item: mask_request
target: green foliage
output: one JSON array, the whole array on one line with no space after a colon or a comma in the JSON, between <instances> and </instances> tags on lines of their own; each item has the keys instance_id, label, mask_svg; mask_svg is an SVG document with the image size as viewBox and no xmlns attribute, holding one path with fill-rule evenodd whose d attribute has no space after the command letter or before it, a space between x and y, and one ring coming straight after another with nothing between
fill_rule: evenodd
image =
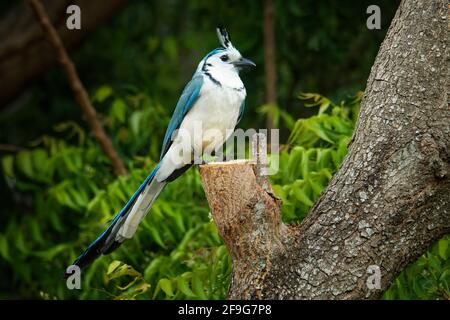
<instances>
[{"instance_id":1,"label":"green foliage","mask_svg":"<svg viewBox=\"0 0 450 320\"><path fill-rule=\"evenodd\" d=\"M22 298L115 298L119 299L182 298L196 299L225 297L230 265L229 258L213 224L208 216L208 210L197 171L191 170L178 180L168 186L152 209L152 214L148 216L134 238L110 256L98 260L83 273L81 292L68 290L62 277L64 269L102 230L128 199L152 169L159 154L159 142L151 143L163 135L157 130L165 125L166 115L160 106L144 95L118 97L107 87L100 87L94 95L93 102L104 105L106 112L102 119L107 129L119 133L113 138L121 153L132 154L142 152L148 156L135 156L128 161L129 176L114 177L110 171L110 165L92 137L87 135L75 122L60 123L55 129L63 138L44 136L27 149L13 155L7 155L2 158L3 175L10 189L11 196L19 203L24 204L24 208L16 208L17 214L9 213L7 223L0 229L0 268L13 276L1 279L2 296L11 298L10 293ZM173 284L173 296L168 293L167 281Z\"/></svg>"},{"instance_id":2,"label":"green foliage","mask_svg":"<svg viewBox=\"0 0 450 320\"><path fill-rule=\"evenodd\" d=\"M318 114L306 119L298 119L293 125L287 146L280 152L279 171L276 175L271 177L274 190L283 201L282 213L284 222L298 221L304 217L338 168L347 152L347 146L350 141L359 108L360 94L352 100L343 101L338 105L326 98L316 94L306 93L298 97L306 102L306 107L319 107Z\"/></svg>"},{"instance_id":3,"label":"green foliage","mask_svg":"<svg viewBox=\"0 0 450 320\"><path fill-rule=\"evenodd\" d=\"M64 122L55 127L54 135L43 136L18 153L6 155L1 158L3 177L8 186L8 195L16 204L5 216L0 228L0 271L8 276L0 279L0 298L81 299L222 299L226 296L231 268L230 258L209 216L209 212L197 171L192 169L167 187L142 223L135 236L112 254L99 259L82 273L82 290L68 290L62 276L64 269L104 228L150 172L158 158L160 141L168 118L164 108L143 93L120 96L110 86L100 86L93 96L93 102L103 110L102 121L113 137L115 146L127 160L129 175L118 177L112 176L110 165L93 138L74 122ZM289 137L280 154L280 171L270 178L276 193L283 200L282 217L285 222L295 223L301 221L325 187L344 159L356 120L361 95L337 104L317 94L303 94L299 97L309 107L316 108L319 112L310 118L294 120L292 116L279 110L276 106L270 106L270 111L280 115L279 120L291 128ZM449 299L449 274L450 237L447 236L434 245L428 252L404 270L385 295L385 299Z\"/></svg>"},{"instance_id":4,"label":"green foliage","mask_svg":"<svg viewBox=\"0 0 450 320\"><path fill-rule=\"evenodd\" d=\"M432 246L428 252L422 256L414 263L408 266L399 276L385 293L384 298L389 299L415 300L420 299L437 299L450 300L450 236L447 235Z\"/></svg>"}]
</instances>

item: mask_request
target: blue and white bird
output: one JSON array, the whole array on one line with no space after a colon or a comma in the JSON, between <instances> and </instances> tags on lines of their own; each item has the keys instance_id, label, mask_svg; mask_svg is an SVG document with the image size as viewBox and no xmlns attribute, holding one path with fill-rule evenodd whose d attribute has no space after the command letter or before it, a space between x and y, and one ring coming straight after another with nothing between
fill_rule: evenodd
<instances>
[{"instance_id":1,"label":"blue and white bird","mask_svg":"<svg viewBox=\"0 0 450 320\"><path fill-rule=\"evenodd\" d=\"M241 118L245 107L246 90L242 81L239 76L240 68L247 66L256 66L253 62L243 57L237 49L232 45L230 37L225 29L219 25L217 32L221 45L207 54L200 62L191 80L186 86L177 104L167 129L164 139L159 162L153 170L106 229L76 260L73 264L83 268L103 254L108 254L120 246L124 241L133 237L139 224L145 216L167 183L174 180L191 167L194 162L194 154L203 154L204 147L213 145L215 150L222 146ZM204 133L213 128L223 134L212 136ZM194 139L184 139L178 132L183 132ZM195 132L200 122L202 128L201 133ZM180 150L189 150L190 152L184 153L180 159Z\"/></svg>"}]
</instances>

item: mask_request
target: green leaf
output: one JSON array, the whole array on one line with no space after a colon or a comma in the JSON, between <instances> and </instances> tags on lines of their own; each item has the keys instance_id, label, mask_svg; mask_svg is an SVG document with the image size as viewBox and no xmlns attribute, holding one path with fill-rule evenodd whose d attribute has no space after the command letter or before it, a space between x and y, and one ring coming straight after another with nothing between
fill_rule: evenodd
<instances>
[{"instance_id":1,"label":"green leaf","mask_svg":"<svg viewBox=\"0 0 450 320\"><path fill-rule=\"evenodd\" d=\"M61 253L67 250L67 245L65 244L60 244L45 250L35 252L35 255L42 258L46 260L51 260L56 256Z\"/></svg>"},{"instance_id":2,"label":"green leaf","mask_svg":"<svg viewBox=\"0 0 450 320\"><path fill-rule=\"evenodd\" d=\"M286 192L281 185L277 185L273 184L272 187L273 190L276 196L282 199L283 202L285 202L286 196Z\"/></svg>"},{"instance_id":3,"label":"green leaf","mask_svg":"<svg viewBox=\"0 0 450 320\"><path fill-rule=\"evenodd\" d=\"M22 151L17 154L17 165L18 169L22 172L29 178L33 178L34 174L31 156L29 151Z\"/></svg>"},{"instance_id":4,"label":"green leaf","mask_svg":"<svg viewBox=\"0 0 450 320\"><path fill-rule=\"evenodd\" d=\"M111 109L110 114L121 123L123 123L125 120L126 116L126 112L127 108L123 100L121 99L115 99L112 105Z\"/></svg>"},{"instance_id":5,"label":"green leaf","mask_svg":"<svg viewBox=\"0 0 450 320\"><path fill-rule=\"evenodd\" d=\"M434 255L431 253L430 252L427 256L429 264L434 270L429 270L432 271L440 271L441 269L441 263L438 257Z\"/></svg>"},{"instance_id":6,"label":"green leaf","mask_svg":"<svg viewBox=\"0 0 450 320\"><path fill-rule=\"evenodd\" d=\"M165 259L165 257L161 256L152 260L152 261L147 267L144 272L144 277L145 281L150 282L152 281L154 275L157 273L159 269L162 265Z\"/></svg>"},{"instance_id":7,"label":"green leaf","mask_svg":"<svg viewBox=\"0 0 450 320\"><path fill-rule=\"evenodd\" d=\"M7 155L3 157L2 158L2 165L4 174L9 177L14 177L14 159L12 155Z\"/></svg>"},{"instance_id":8,"label":"green leaf","mask_svg":"<svg viewBox=\"0 0 450 320\"><path fill-rule=\"evenodd\" d=\"M101 103L111 96L113 92L112 88L109 86L103 86L96 90L93 100L98 102Z\"/></svg>"},{"instance_id":9,"label":"green leaf","mask_svg":"<svg viewBox=\"0 0 450 320\"><path fill-rule=\"evenodd\" d=\"M439 278L440 281L442 282L446 282L450 281L450 269L446 269L448 270L444 270Z\"/></svg>"},{"instance_id":10,"label":"green leaf","mask_svg":"<svg viewBox=\"0 0 450 320\"><path fill-rule=\"evenodd\" d=\"M31 235L33 238L33 240L40 244L42 244L45 242L41 231L41 226L36 219L29 219L28 222L29 228L30 226Z\"/></svg>"},{"instance_id":11,"label":"green leaf","mask_svg":"<svg viewBox=\"0 0 450 320\"><path fill-rule=\"evenodd\" d=\"M119 262L119 265L114 264L111 268L111 273L107 273L107 280L109 281L118 278L126 276L136 277L138 278L142 278L142 275L131 266L123 263L124 262ZM109 267L108 270L109 272Z\"/></svg>"},{"instance_id":12,"label":"green leaf","mask_svg":"<svg viewBox=\"0 0 450 320\"><path fill-rule=\"evenodd\" d=\"M304 179L308 177L309 175L310 169L309 165L310 159L313 154L315 154L315 149L308 149L303 155L300 165L301 173L301 177Z\"/></svg>"},{"instance_id":13,"label":"green leaf","mask_svg":"<svg viewBox=\"0 0 450 320\"><path fill-rule=\"evenodd\" d=\"M117 286L118 289L124 291L128 289L134 285L137 281L138 280L140 279L136 277L137 278L135 278L130 282L124 286Z\"/></svg>"},{"instance_id":14,"label":"green leaf","mask_svg":"<svg viewBox=\"0 0 450 320\"><path fill-rule=\"evenodd\" d=\"M397 288L398 298L402 300L406 300L408 296L402 283L399 279L398 277L395 281L396 286Z\"/></svg>"},{"instance_id":15,"label":"green leaf","mask_svg":"<svg viewBox=\"0 0 450 320\"><path fill-rule=\"evenodd\" d=\"M290 179L294 179L297 177L297 173L302 163L305 151L306 150L302 147L296 146L291 150L288 163L287 166L287 171L288 169Z\"/></svg>"},{"instance_id":16,"label":"green leaf","mask_svg":"<svg viewBox=\"0 0 450 320\"><path fill-rule=\"evenodd\" d=\"M324 188L324 186L317 181L316 181L313 179L308 179L307 181L311 186L315 196L318 197L321 193Z\"/></svg>"},{"instance_id":17,"label":"green leaf","mask_svg":"<svg viewBox=\"0 0 450 320\"><path fill-rule=\"evenodd\" d=\"M450 240L443 238L445 239L441 239L438 243L438 251L439 255L443 260L447 260L448 257L447 252L447 248L448 250Z\"/></svg>"},{"instance_id":18,"label":"green leaf","mask_svg":"<svg viewBox=\"0 0 450 320\"><path fill-rule=\"evenodd\" d=\"M186 278L186 277L190 277L191 273L189 272L184 274L179 277L177 277L177 285L179 290L185 295L189 298L195 298L196 296L189 286L189 284Z\"/></svg>"},{"instance_id":19,"label":"green leaf","mask_svg":"<svg viewBox=\"0 0 450 320\"><path fill-rule=\"evenodd\" d=\"M204 285L200 275L199 270L194 270L192 276L192 284L193 290L197 296L201 299L206 300L207 298L204 292Z\"/></svg>"},{"instance_id":20,"label":"green leaf","mask_svg":"<svg viewBox=\"0 0 450 320\"><path fill-rule=\"evenodd\" d=\"M294 195L297 200L309 207L313 205L313 203L302 189L298 188L293 188Z\"/></svg>"},{"instance_id":21,"label":"green leaf","mask_svg":"<svg viewBox=\"0 0 450 320\"><path fill-rule=\"evenodd\" d=\"M11 258L9 254L9 247L8 242L6 238L3 234L0 234L0 253L5 260L10 261L11 261Z\"/></svg>"},{"instance_id":22,"label":"green leaf","mask_svg":"<svg viewBox=\"0 0 450 320\"><path fill-rule=\"evenodd\" d=\"M132 132L134 136L139 136L140 126L141 117L142 113L140 112L135 112L130 116L130 120L129 118L131 132Z\"/></svg>"},{"instance_id":23,"label":"green leaf","mask_svg":"<svg viewBox=\"0 0 450 320\"><path fill-rule=\"evenodd\" d=\"M25 243L24 236L22 231L20 231L16 233L15 240L15 245L17 249L19 249L20 252L24 254L27 254L29 251L26 246Z\"/></svg>"},{"instance_id":24,"label":"green leaf","mask_svg":"<svg viewBox=\"0 0 450 320\"><path fill-rule=\"evenodd\" d=\"M159 231L158 230L155 226L152 226L147 224L148 228L146 229L150 232L151 236L156 243L163 248L166 248L166 246L162 239L162 238Z\"/></svg>"},{"instance_id":25,"label":"green leaf","mask_svg":"<svg viewBox=\"0 0 450 320\"><path fill-rule=\"evenodd\" d=\"M172 286L172 282L168 279L164 278L162 279L160 279L157 286L159 286L162 290L167 296L172 297L174 294Z\"/></svg>"},{"instance_id":26,"label":"green leaf","mask_svg":"<svg viewBox=\"0 0 450 320\"><path fill-rule=\"evenodd\" d=\"M165 37L163 41L163 49L170 60L175 60L177 56L177 43L174 37Z\"/></svg>"},{"instance_id":27,"label":"green leaf","mask_svg":"<svg viewBox=\"0 0 450 320\"><path fill-rule=\"evenodd\" d=\"M323 127L321 127L317 121L311 121L307 123L307 128L313 132L320 138L332 144L334 144L334 142L327 134ZM315 120L317 120L313 118L309 118Z\"/></svg>"},{"instance_id":28,"label":"green leaf","mask_svg":"<svg viewBox=\"0 0 450 320\"><path fill-rule=\"evenodd\" d=\"M107 275L111 274L114 271L122 264L122 262L117 260L115 260L109 264L107 271Z\"/></svg>"},{"instance_id":29,"label":"green leaf","mask_svg":"<svg viewBox=\"0 0 450 320\"><path fill-rule=\"evenodd\" d=\"M51 212L48 217L54 229L60 233L64 231L64 227L57 212Z\"/></svg>"}]
</instances>

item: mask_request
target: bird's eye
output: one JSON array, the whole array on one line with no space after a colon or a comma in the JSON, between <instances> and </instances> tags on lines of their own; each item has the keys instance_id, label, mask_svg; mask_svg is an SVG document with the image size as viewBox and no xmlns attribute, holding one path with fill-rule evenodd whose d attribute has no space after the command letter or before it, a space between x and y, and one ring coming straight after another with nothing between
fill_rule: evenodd
<instances>
[{"instance_id":1,"label":"bird's eye","mask_svg":"<svg viewBox=\"0 0 450 320\"><path fill-rule=\"evenodd\" d=\"M229 59L228 55L222 55L220 58L221 60L225 62L229 60Z\"/></svg>"}]
</instances>

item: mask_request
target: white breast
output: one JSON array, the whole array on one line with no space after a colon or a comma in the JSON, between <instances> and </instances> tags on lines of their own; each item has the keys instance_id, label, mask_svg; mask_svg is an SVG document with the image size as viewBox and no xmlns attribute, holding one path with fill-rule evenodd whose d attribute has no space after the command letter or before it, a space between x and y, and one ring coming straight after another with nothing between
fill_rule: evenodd
<instances>
[{"instance_id":1,"label":"white breast","mask_svg":"<svg viewBox=\"0 0 450 320\"><path fill-rule=\"evenodd\" d=\"M233 131L237 123L240 111L240 107L246 96L245 88L242 85L240 90L223 85L219 86L206 76L205 77L198 99L193 107L186 115L183 120L171 146L162 161L156 177L158 181L162 181L168 177L174 170L180 168L193 161L194 153L199 156L205 153L205 151L211 152L222 145Z\"/></svg>"},{"instance_id":2,"label":"white breast","mask_svg":"<svg viewBox=\"0 0 450 320\"><path fill-rule=\"evenodd\" d=\"M179 129L184 129L191 133L194 138L193 149L204 148L211 144L215 147L220 146L228 137L235 127L238 119L241 105L245 98L246 94L245 89L239 90L223 85L219 86L209 79L206 76L200 95L195 105L188 113L182 123ZM199 130L199 124L201 126L202 135L196 134Z\"/></svg>"}]
</instances>

